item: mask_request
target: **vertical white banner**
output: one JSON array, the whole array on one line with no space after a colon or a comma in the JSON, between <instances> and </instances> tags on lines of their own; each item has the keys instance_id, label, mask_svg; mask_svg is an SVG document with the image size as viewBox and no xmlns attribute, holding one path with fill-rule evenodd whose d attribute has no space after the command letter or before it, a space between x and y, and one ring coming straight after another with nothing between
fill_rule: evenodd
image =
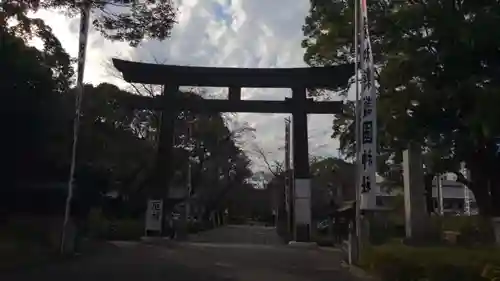
<instances>
[{"instance_id":1,"label":"vertical white banner","mask_svg":"<svg viewBox=\"0 0 500 281\"><path fill-rule=\"evenodd\" d=\"M291 198L290 197L292 189L291 187L290 166L290 119L286 118L285 119L285 157L284 161L285 169L284 167L285 175L285 208L288 214L291 210L290 202Z\"/></svg>"},{"instance_id":2,"label":"vertical white banner","mask_svg":"<svg viewBox=\"0 0 500 281\"><path fill-rule=\"evenodd\" d=\"M361 93L360 97L361 101L360 132L361 149L360 153L361 161L359 186L361 193L360 209L372 209L376 208L376 198L377 194L376 181L376 163L377 149L376 90L374 73L375 73L373 58L369 33L366 0L361 0L361 7L360 25L361 29L360 52L361 87Z\"/></svg>"},{"instance_id":3,"label":"vertical white banner","mask_svg":"<svg viewBox=\"0 0 500 281\"><path fill-rule=\"evenodd\" d=\"M163 206L163 201L161 200L148 200L148 206L146 214L146 218L145 225L146 231L161 231L162 229Z\"/></svg>"}]
</instances>

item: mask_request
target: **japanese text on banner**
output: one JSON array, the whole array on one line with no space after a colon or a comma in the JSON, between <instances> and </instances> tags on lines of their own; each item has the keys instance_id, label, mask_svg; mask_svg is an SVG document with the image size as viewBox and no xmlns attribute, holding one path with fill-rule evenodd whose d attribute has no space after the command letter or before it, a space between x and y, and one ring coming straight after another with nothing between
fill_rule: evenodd
<instances>
[{"instance_id":1,"label":"japanese text on banner","mask_svg":"<svg viewBox=\"0 0 500 281\"><path fill-rule=\"evenodd\" d=\"M361 192L361 209L370 209L375 207L376 189L375 190L376 180L377 133L376 114L376 93L374 73L374 65L370 39L369 34L366 4L366 0L361 0L361 7L360 26L362 27L360 45L360 58L361 84L361 117L360 115L361 123L360 129L361 149L360 154L361 160L359 188Z\"/></svg>"}]
</instances>

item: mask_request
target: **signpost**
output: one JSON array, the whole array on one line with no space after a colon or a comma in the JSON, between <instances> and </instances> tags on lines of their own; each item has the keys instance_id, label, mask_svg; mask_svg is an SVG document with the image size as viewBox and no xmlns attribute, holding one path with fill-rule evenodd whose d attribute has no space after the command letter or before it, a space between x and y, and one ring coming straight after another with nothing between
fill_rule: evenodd
<instances>
[{"instance_id":1,"label":"signpost","mask_svg":"<svg viewBox=\"0 0 500 281\"><path fill-rule=\"evenodd\" d=\"M148 208L146 213L145 228L146 235L147 237L149 232L157 232L161 234L162 229L163 207L163 200L149 200L148 203Z\"/></svg>"}]
</instances>

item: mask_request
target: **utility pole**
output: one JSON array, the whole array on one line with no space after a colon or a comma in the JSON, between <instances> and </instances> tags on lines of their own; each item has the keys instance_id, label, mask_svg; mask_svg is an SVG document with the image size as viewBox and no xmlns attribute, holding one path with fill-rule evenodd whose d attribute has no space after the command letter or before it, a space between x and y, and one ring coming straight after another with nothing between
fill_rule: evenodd
<instances>
[{"instance_id":1,"label":"utility pole","mask_svg":"<svg viewBox=\"0 0 500 281\"><path fill-rule=\"evenodd\" d=\"M88 43L88 33L90 18L90 13L91 7L89 1L77 1L78 4L81 10L81 14L79 36L79 49L78 54L77 77L75 104L75 112L73 124L73 140L71 156L70 169L68 180L68 188L65 206L64 218L63 222L60 245L60 252L64 254L65 248L65 242L67 234L67 229L70 217L71 209L71 204L73 196L74 182L74 177L76 166L76 155L80 123L81 107L84 89L83 81L84 75L87 41Z\"/></svg>"},{"instance_id":2,"label":"utility pole","mask_svg":"<svg viewBox=\"0 0 500 281\"><path fill-rule=\"evenodd\" d=\"M355 112L355 129L356 165L356 186L355 221L354 219L355 234L354 244L355 244L354 251L352 251L352 244L349 250L349 263L351 264L353 260L352 256L355 255L355 260L359 257L361 250L361 192L360 188L361 182L361 124L362 120L361 113L361 107L359 83L359 38L360 34L359 27L359 5L358 0L354 0L354 5L354 63L355 83L355 97L356 101Z\"/></svg>"},{"instance_id":3,"label":"utility pole","mask_svg":"<svg viewBox=\"0 0 500 281\"><path fill-rule=\"evenodd\" d=\"M191 149L195 148L190 146L190 151L188 159L187 178L187 191L186 210L186 217L190 216L191 207L190 205L191 201L192 185L192 165L191 161L192 161L191 153ZM195 121L196 123L196 118L194 118L188 125L187 130L188 128L188 131L187 136L189 144L191 142L192 134L192 127L194 123Z\"/></svg>"},{"instance_id":4,"label":"utility pole","mask_svg":"<svg viewBox=\"0 0 500 281\"><path fill-rule=\"evenodd\" d=\"M291 157L290 148L291 139L290 128L291 120L288 116L285 120L285 153L284 166L285 188L285 204L287 216L287 222L288 232L294 236L293 211L293 191L292 180L291 176L292 174L290 170L291 165L290 162Z\"/></svg>"},{"instance_id":5,"label":"utility pole","mask_svg":"<svg viewBox=\"0 0 500 281\"><path fill-rule=\"evenodd\" d=\"M443 178L442 174L438 174L436 177L436 182L437 196L438 210L438 214L439 216L443 216L444 215L444 211L443 188ZM431 192L431 197L433 196Z\"/></svg>"},{"instance_id":6,"label":"utility pole","mask_svg":"<svg viewBox=\"0 0 500 281\"><path fill-rule=\"evenodd\" d=\"M466 216L470 216L471 214L471 210L470 206L471 200L469 194L469 189L467 185L466 184L462 184L464 185L464 213ZM469 171L466 166L465 162L462 162L461 165L461 171L465 178L468 179L470 178Z\"/></svg>"},{"instance_id":7,"label":"utility pole","mask_svg":"<svg viewBox=\"0 0 500 281\"><path fill-rule=\"evenodd\" d=\"M187 126L185 145L188 151L188 158L186 176L186 195L183 204L181 208L180 224L179 231L177 236L179 240L185 240L188 235L189 220L188 220L190 213L190 203L192 187L191 158L191 153L192 147L191 143L192 133L192 126L196 120L196 117L190 120L186 120Z\"/></svg>"}]
</instances>

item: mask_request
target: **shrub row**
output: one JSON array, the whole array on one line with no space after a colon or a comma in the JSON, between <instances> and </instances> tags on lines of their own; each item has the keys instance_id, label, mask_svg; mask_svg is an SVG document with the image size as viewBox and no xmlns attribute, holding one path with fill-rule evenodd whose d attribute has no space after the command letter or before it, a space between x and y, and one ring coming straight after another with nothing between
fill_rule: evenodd
<instances>
[{"instance_id":1,"label":"shrub row","mask_svg":"<svg viewBox=\"0 0 500 281\"><path fill-rule=\"evenodd\" d=\"M90 215L87 222L87 234L92 238L108 240L139 240L144 234L144 224L142 221L133 219L122 219L112 220L105 218L98 210L93 210Z\"/></svg>"},{"instance_id":2,"label":"shrub row","mask_svg":"<svg viewBox=\"0 0 500 281\"><path fill-rule=\"evenodd\" d=\"M500 280L493 278L500 277L497 273L500 263L500 251L495 248L472 249L445 247L434 247L418 248L407 246L400 244L388 244L380 246L376 246L366 250L361 259L360 264L362 267L372 272L384 281L473 281Z\"/></svg>"},{"instance_id":3,"label":"shrub row","mask_svg":"<svg viewBox=\"0 0 500 281\"><path fill-rule=\"evenodd\" d=\"M87 234L92 238L108 240L120 240L124 241L129 240L139 240L144 234L144 222L137 219L109 219L105 217L98 211L94 209L91 213L87 222ZM213 223L206 221L202 222L192 222L188 223L188 233L196 233L213 228Z\"/></svg>"}]
</instances>

